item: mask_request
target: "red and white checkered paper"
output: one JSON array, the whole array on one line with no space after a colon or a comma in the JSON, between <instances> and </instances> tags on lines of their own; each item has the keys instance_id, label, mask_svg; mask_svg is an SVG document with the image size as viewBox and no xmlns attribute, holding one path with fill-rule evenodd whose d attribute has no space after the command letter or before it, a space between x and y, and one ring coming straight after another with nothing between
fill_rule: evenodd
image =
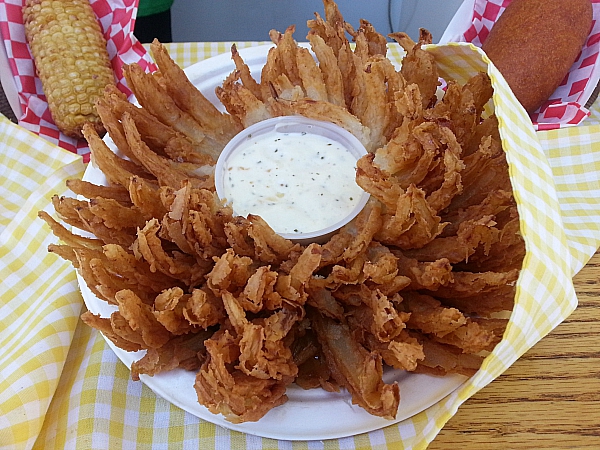
<instances>
[{"instance_id":1,"label":"red and white checkered paper","mask_svg":"<svg viewBox=\"0 0 600 450\"><path fill-rule=\"evenodd\" d=\"M16 86L23 115L19 119L19 124L55 144L63 148L83 156L85 162L89 161L89 149L85 140L67 137L58 130L51 117L41 83L36 74L33 58L26 42L22 12L25 0L3 0L0 4L0 30ZM138 63L146 70L151 71L156 69L150 56L146 50L133 35L133 31L137 10L138 0L89 0L97 16L107 42L107 47L118 86L127 96L132 94L127 88L122 71L123 64Z\"/></svg>"},{"instance_id":2,"label":"red and white checkered paper","mask_svg":"<svg viewBox=\"0 0 600 450\"><path fill-rule=\"evenodd\" d=\"M59 132L51 117L39 78L35 74L34 62L26 42L22 16L23 0L3 0L0 4L0 30L16 85L23 114L19 119L20 125L62 147L83 156L85 161L89 161L89 149L85 141L70 138ZM591 0L594 8L594 20L590 35L580 55L554 95L531 116L535 129L544 130L579 124L590 114L584 105L600 79L600 62L598 57L600 46L600 0ZM108 44L108 49L119 88L129 95L122 73L122 65L130 63L138 63L148 71L156 69L146 50L133 35L138 0L89 0L98 17ZM484 41L493 25L511 0L475 0L470 24L458 40L479 45Z\"/></svg>"},{"instance_id":3,"label":"red and white checkered paper","mask_svg":"<svg viewBox=\"0 0 600 450\"><path fill-rule=\"evenodd\" d=\"M598 57L600 49L600 0L591 0L593 7L593 22L590 34L578 58L561 84L550 98L536 111L530 115L534 126L539 130L547 130L580 124L590 114L585 105L600 79L600 62ZM484 42L494 24L512 0L475 0L471 24L457 40L464 42L470 42L479 47Z\"/></svg>"}]
</instances>

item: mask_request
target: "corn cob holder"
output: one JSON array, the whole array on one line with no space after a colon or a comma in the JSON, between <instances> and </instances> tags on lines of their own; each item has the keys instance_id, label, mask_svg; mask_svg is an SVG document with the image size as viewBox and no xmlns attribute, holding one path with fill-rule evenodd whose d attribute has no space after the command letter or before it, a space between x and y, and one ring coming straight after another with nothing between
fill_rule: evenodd
<instances>
[{"instance_id":1,"label":"corn cob holder","mask_svg":"<svg viewBox=\"0 0 600 450\"><path fill-rule=\"evenodd\" d=\"M94 11L87 0L27 0L23 9L23 18L26 38L29 44L48 104L49 110L56 125L65 135L75 138L82 138L81 129L85 123L91 123L101 135L105 132L94 106L95 99L101 96L106 85L115 84L114 76L106 46L106 42Z\"/></svg>"}]
</instances>

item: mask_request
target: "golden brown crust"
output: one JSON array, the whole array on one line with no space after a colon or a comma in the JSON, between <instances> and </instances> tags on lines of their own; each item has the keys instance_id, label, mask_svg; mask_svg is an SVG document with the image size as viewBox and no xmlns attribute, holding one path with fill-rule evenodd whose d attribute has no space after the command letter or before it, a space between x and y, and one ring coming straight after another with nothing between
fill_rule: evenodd
<instances>
[{"instance_id":1,"label":"golden brown crust","mask_svg":"<svg viewBox=\"0 0 600 450\"><path fill-rule=\"evenodd\" d=\"M577 58L591 30L593 10L589 0L513 0L495 24L482 47L494 64L504 76L518 99L528 112L534 112L544 101L548 99L560 84Z\"/></svg>"}]
</instances>

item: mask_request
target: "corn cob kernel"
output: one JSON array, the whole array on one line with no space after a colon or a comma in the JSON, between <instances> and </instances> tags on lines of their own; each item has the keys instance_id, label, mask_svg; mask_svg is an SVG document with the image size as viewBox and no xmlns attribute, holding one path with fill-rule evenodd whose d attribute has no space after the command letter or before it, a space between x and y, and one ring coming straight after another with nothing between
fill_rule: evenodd
<instances>
[{"instance_id":1,"label":"corn cob kernel","mask_svg":"<svg viewBox=\"0 0 600 450\"><path fill-rule=\"evenodd\" d=\"M91 123L102 136L105 131L94 105L95 100L101 96L106 86L115 82L106 46L106 42L94 12L87 0L27 0L23 9L23 18L26 36L49 107L52 117L59 130L70 137L83 138L81 131L84 123Z\"/></svg>"}]
</instances>

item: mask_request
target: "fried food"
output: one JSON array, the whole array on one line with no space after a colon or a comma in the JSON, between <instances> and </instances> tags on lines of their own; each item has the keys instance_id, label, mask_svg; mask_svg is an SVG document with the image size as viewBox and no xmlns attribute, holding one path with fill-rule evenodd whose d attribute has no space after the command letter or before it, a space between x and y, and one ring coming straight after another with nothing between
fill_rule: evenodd
<instances>
[{"instance_id":1,"label":"fried food","mask_svg":"<svg viewBox=\"0 0 600 450\"><path fill-rule=\"evenodd\" d=\"M517 98L528 112L532 113L549 100L556 89L562 82L576 61L590 35L594 19L592 2L588 0L551 1L545 0L515 0L510 3L495 23L483 43L482 48L503 75ZM545 51L546 48L553 48L551 52Z\"/></svg>"},{"instance_id":2,"label":"fried food","mask_svg":"<svg viewBox=\"0 0 600 450\"><path fill-rule=\"evenodd\" d=\"M236 68L215 91L226 112L207 104L158 41L151 45L160 70L151 75L132 65L124 70L141 106L130 104L114 89L107 89L99 109L117 151L113 152L91 127L84 128L94 163L107 177L108 187L74 180L67 183L80 198L53 198L54 209L62 221L96 237L81 237L44 212L39 213L62 243L48 249L73 264L95 295L118 308L109 319L85 312L82 319L124 350L146 350L146 355L131 366L133 379L179 368L196 371L195 388L200 404L234 422L254 421L287 400L286 387L295 382L302 387L349 391L352 402L381 417L395 418L400 400L400 385L382 381L384 367L442 375L449 373L472 375L502 336L507 322L494 316L513 307L516 282L525 253L516 206L495 116L483 116L493 92L487 74L475 74L464 86L449 80L445 94L437 101L438 73L435 61L421 46L432 39L425 30L417 44L401 33L393 36L408 52L400 71L386 57L385 39L365 20L356 31L344 21L334 1L324 0L325 14L310 21L308 38L313 54L293 40L294 27L269 33L274 43L257 82L234 45L231 52ZM258 215L238 216L216 196L212 168L222 146L235 131L268 117L297 114L335 123L353 133L370 151L357 162L357 183L372 196L360 214L323 244L302 245L282 238Z\"/></svg>"},{"instance_id":3,"label":"fried food","mask_svg":"<svg viewBox=\"0 0 600 450\"><path fill-rule=\"evenodd\" d=\"M347 324L335 321L317 313L312 319L312 326L314 327L333 378L350 392L352 396L352 401L371 413L382 417L391 418L395 417L399 402L399 387L397 383L385 384L382 380L383 365L381 356L375 352L370 352L352 337L352 332Z\"/></svg>"}]
</instances>

